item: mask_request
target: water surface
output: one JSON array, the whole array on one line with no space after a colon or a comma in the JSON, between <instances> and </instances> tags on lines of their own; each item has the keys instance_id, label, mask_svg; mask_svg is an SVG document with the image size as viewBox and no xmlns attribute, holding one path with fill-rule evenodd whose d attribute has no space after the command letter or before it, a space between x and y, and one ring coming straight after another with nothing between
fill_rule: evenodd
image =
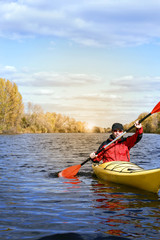
<instances>
[{"instance_id":1,"label":"water surface","mask_svg":"<svg viewBox=\"0 0 160 240\"><path fill-rule=\"evenodd\" d=\"M148 192L111 183L104 183L98 180L93 176L90 162L85 164L80 170L76 178L66 179L57 177L57 173L66 167L81 163L88 158L90 152L97 150L99 144L107 138L107 134L57 134L33 134L11 135L0 135L0 239L4 240L9 239L15 240L28 239L82 239L86 240L93 239L151 239L160 240L160 194L153 194ZM144 134L142 140L130 151L132 162L137 164L146 169L155 168L160 168L160 135L148 134Z\"/></svg>"}]
</instances>

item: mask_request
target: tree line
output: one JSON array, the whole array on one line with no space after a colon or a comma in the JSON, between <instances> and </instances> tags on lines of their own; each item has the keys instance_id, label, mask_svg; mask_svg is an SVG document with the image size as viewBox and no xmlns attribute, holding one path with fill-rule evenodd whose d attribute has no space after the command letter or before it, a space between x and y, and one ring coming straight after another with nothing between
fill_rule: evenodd
<instances>
[{"instance_id":1,"label":"tree line","mask_svg":"<svg viewBox=\"0 0 160 240\"><path fill-rule=\"evenodd\" d=\"M17 85L6 79L0 78L0 133L64 133L79 133L86 132L103 133L112 131L110 128L102 128L97 126L93 127L92 131L87 129L87 123L85 122L77 121L73 118L71 118L55 112L51 113L50 112L44 113L41 106L32 104L33 103L28 103L27 109L26 113L24 110L24 106L21 94L19 93ZM158 113L145 120L143 123L144 132L149 133L160 133L160 113ZM139 119L143 118L147 113L143 113L137 118ZM134 123L123 126L127 129Z\"/></svg>"},{"instance_id":2,"label":"tree line","mask_svg":"<svg viewBox=\"0 0 160 240\"><path fill-rule=\"evenodd\" d=\"M157 113L150 116L150 117L143 121L142 125L143 127L144 133L156 133L160 134L160 113ZM149 113L143 113L139 115L138 120L139 120L146 116ZM129 124L127 124L123 127L126 129L130 128L134 123L135 121Z\"/></svg>"},{"instance_id":3,"label":"tree line","mask_svg":"<svg viewBox=\"0 0 160 240\"><path fill-rule=\"evenodd\" d=\"M17 85L13 83L6 79L0 78L0 133L59 133L64 132L68 133L73 132L77 133L82 132L87 132L87 123L85 122L77 121L73 118L56 113L55 112L51 113L50 112L44 113L41 106L32 104L33 103L28 103L27 112L24 112L24 106L21 94L19 93Z\"/></svg>"},{"instance_id":4,"label":"tree line","mask_svg":"<svg viewBox=\"0 0 160 240\"><path fill-rule=\"evenodd\" d=\"M12 131L17 131L21 121L21 117L24 111L24 106L22 102L22 97L18 90L18 88L16 84L4 79L0 78L0 132L4 132L9 130L10 129L14 130Z\"/></svg>"},{"instance_id":5,"label":"tree line","mask_svg":"<svg viewBox=\"0 0 160 240\"><path fill-rule=\"evenodd\" d=\"M56 112L50 113L51 112L44 113L42 109L39 105L33 105L32 103L28 103L28 109L27 113L23 114L21 120L20 125L23 133L31 132L34 133L72 133L70 132L77 133L85 132L87 131L86 122L77 121L73 118L69 118L68 116L63 116L65 115L54 113Z\"/></svg>"}]
</instances>

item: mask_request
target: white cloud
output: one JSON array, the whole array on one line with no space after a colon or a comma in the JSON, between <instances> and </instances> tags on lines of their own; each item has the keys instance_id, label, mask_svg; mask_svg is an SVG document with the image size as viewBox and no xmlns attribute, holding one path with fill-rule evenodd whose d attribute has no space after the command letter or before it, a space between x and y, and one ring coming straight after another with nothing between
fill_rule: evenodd
<instances>
[{"instance_id":1,"label":"white cloud","mask_svg":"<svg viewBox=\"0 0 160 240\"><path fill-rule=\"evenodd\" d=\"M0 16L1 14L0 23L0 36L12 38L35 37L40 36L58 36L72 40L85 45L95 46L116 45L136 45L150 42L160 38L160 27L159 29L160 21L160 2L153 0L144 1L134 0L129 1L123 0L119 1L115 0L114 1L96 0L81 1L69 0L52 1L38 0L40 1L30 0L8 1L1 1Z\"/></svg>"},{"instance_id":2,"label":"white cloud","mask_svg":"<svg viewBox=\"0 0 160 240\"><path fill-rule=\"evenodd\" d=\"M36 72L24 66L21 70L16 68L15 66L6 66L0 66L1 77L3 77L15 82L18 86L25 87L32 87L32 89L42 89L42 91L47 91L55 88L60 90L68 89L65 87L70 87L73 92L75 88L75 92L83 88L87 89L88 88L94 89L95 85L95 92L90 92L90 94L85 93L80 96L79 95L75 96L75 99L80 99L91 101L105 101L114 100L118 101L122 95L137 93L137 94L141 93L141 97L142 96L153 93L153 91L156 95L160 88L160 76L138 76L128 75L119 77L119 78L107 80L108 84L106 88L104 79L98 75L90 74L67 73L53 72L49 72L45 71L41 72ZM101 92L97 95L97 90ZM103 86L103 89L100 87Z\"/></svg>"},{"instance_id":3,"label":"white cloud","mask_svg":"<svg viewBox=\"0 0 160 240\"><path fill-rule=\"evenodd\" d=\"M37 88L37 87L45 89L59 87L63 89L64 88L68 86L69 87L89 86L91 84L96 84L101 82L102 81L101 77L96 75L91 74L87 74L79 73L81 74L75 73L61 73L42 71L44 72L34 72L30 69L26 67L24 67L20 70L16 69L14 66L0 66L1 76L2 77L6 78L6 77L10 80L15 82L18 86Z\"/></svg>"},{"instance_id":4,"label":"white cloud","mask_svg":"<svg viewBox=\"0 0 160 240\"><path fill-rule=\"evenodd\" d=\"M38 73L34 73L27 77L29 78L28 85L30 85L33 87L47 87L45 88L52 87L62 87L62 88L66 86L82 86L88 84L93 84L101 81L100 77L93 75L82 74L64 73L45 72L36 72Z\"/></svg>"},{"instance_id":5,"label":"white cloud","mask_svg":"<svg viewBox=\"0 0 160 240\"><path fill-rule=\"evenodd\" d=\"M13 66L3 66L5 67L0 67L1 74L2 73L6 73L10 74L18 72L17 71L17 69Z\"/></svg>"},{"instance_id":6,"label":"white cloud","mask_svg":"<svg viewBox=\"0 0 160 240\"><path fill-rule=\"evenodd\" d=\"M31 102L40 105L46 111L61 113L83 121L88 121L94 119L97 123L97 125L105 126L103 122L110 124L118 118L124 123L134 120L141 112L149 112L159 100L160 78L159 76L139 76L139 77L131 75L122 76L115 79L111 79L106 85L104 80L97 75L53 72L35 72L29 68L17 69L13 66L1 66L0 70L6 78L16 83L23 98L24 103Z\"/></svg>"},{"instance_id":7,"label":"white cloud","mask_svg":"<svg viewBox=\"0 0 160 240\"><path fill-rule=\"evenodd\" d=\"M139 77L131 76L124 76L117 79L111 81L111 86L112 84L115 86L115 90L117 87L118 91L133 93L131 92L138 92L140 91L142 93L152 92L156 92L159 88L160 90L160 77L158 76L150 77L152 76L137 76Z\"/></svg>"}]
</instances>

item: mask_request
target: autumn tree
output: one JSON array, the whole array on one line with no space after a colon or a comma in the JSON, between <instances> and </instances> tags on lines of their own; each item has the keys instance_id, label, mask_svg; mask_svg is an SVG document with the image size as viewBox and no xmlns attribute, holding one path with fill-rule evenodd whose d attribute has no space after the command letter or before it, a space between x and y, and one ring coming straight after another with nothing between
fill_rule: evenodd
<instances>
[{"instance_id":1,"label":"autumn tree","mask_svg":"<svg viewBox=\"0 0 160 240\"><path fill-rule=\"evenodd\" d=\"M21 116L22 116L24 110L24 106L22 102L22 97L18 90L18 88L16 84L2 78L0 78L0 130L1 132L10 131L17 131L17 129L21 120Z\"/></svg>"}]
</instances>

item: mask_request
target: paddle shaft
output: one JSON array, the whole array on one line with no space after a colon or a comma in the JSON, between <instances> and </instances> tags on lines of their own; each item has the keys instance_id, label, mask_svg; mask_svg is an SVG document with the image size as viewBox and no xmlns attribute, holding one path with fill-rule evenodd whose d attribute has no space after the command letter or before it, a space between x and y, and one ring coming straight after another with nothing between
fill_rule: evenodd
<instances>
[{"instance_id":1,"label":"paddle shaft","mask_svg":"<svg viewBox=\"0 0 160 240\"><path fill-rule=\"evenodd\" d=\"M113 143L117 141L117 140L121 138L128 132L136 126L134 125L132 125L132 126L116 138L113 140L108 144L103 147L103 148L96 152L96 154L98 154ZM151 115L151 113L148 114L143 118L140 120L139 121L140 124L142 122ZM82 166L86 163L91 160L90 156L89 158L85 160L85 161L81 163L81 167Z\"/></svg>"},{"instance_id":2,"label":"paddle shaft","mask_svg":"<svg viewBox=\"0 0 160 240\"><path fill-rule=\"evenodd\" d=\"M96 154L98 154L113 143L117 141L117 140L121 138L128 132L136 126L134 125L132 125L132 126L120 135L109 143L109 144L106 145L101 149L96 152ZM147 114L144 118L143 117L140 121L139 119L139 123L143 122L145 119L149 117L152 113ZM87 163L85 162L90 161L88 159L84 162Z\"/></svg>"},{"instance_id":3,"label":"paddle shaft","mask_svg":"<svg viewBox=\"0 0 160 240\"><path fill-rule=\"evenodd\" d=\"M111 145L113 143L119 139L127 133L127 131L124 132L119 136L113 140L108 144L103 147L103 148L96 152L96 154L98 154L102 151L107 147ZM85 160L85 161L81 163L81 167L82 166L86 163L91 160L90 156L89 158Z\"/></svg>"},{"instance_id":4,"label":"paddle shaft","mask_svg":"<svg viewBox=\"0 0 160 240\"><path fill-rule=\"evenodd\" d=\"M89 158L85 160L85 161L78 165L72 166L65 169L59 173L59 176L64 177L68 177L76 175L81 167L82 166L89 161L92 160L90 157ZM98 151L95 153L97 154L104 150L105 148L109 146L113 143L119 139L123 136L133 128L136 126L134 125L132 126L127 130L120 135L108 144L102 148ZM158 102L158 104L153 108L152 112L148 114L143 118L140 121L139 119L139 123L140 123L146 119L147 118L154 113L160 112L160 102Z\"/></svg>"},{"instance_id":5,"label":"paddle shaft","mask_svg":"<svg viewBox=\"0 0 160 240\"><path fill-rule=\"evenodd\" d=\"M140 121L139 119L139 123L143 122L145 119L149 117L152 113L147 114L144 118L143 117ZM128 130L125 131L128 132L136 126L135 125L131 126Z\"/></svg>"},{"instance_id":6,"label":"paddle shaft","mask_svg":"<svg viewBox=\"0 0 160 240\"><path fill-rule=\"evenodd\" d=\"M82 166L86 163L91 160L90 156L89 158L85 160L85 161L80 164Z\"/></svg>"},{"instance_id":7,"label":"paddle shaft","mask_svg":"<svg viewBox=\"0 0 160 240\"><path fill-rule=\"evenodd\" d=\"M98 151L97 150L97 154L101 152L102 151L104 151L102 150L109 146L116 141L122 137L128 132L136 126L134 125L132 125L132 126L120 135L108 144ZM143 118L140 120L139 119L139 123L141 123L152 114L150 113L148 114Z\"/></svg>"}]
</instances>

